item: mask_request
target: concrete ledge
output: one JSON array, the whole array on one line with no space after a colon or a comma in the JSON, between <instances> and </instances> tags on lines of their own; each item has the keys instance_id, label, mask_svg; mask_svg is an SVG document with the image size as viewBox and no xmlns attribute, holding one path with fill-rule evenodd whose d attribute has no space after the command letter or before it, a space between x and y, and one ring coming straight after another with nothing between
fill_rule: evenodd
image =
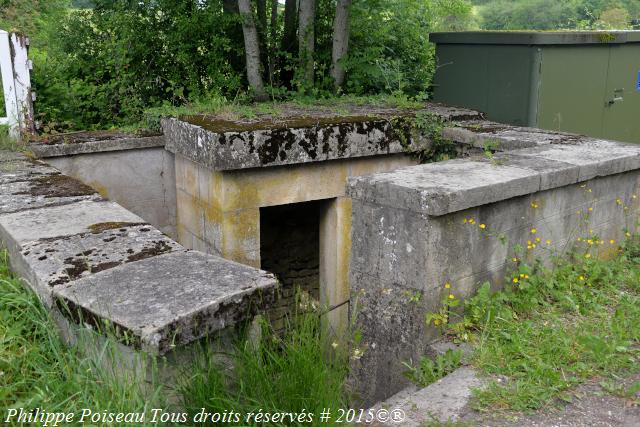
<instances>
[{"instance_id":1,"label":"concrete ledge","mask_svg":"<svg viewBox=\"0 0 640 427\"><path fill-rule=\"evenodd\" d=\"M512 126L494 122L481 120L457 122L455 127L448 127L443 130L443 137L459 143L470 145L474 147L483 149L488 146L493 150L506 151L552 144L568 144L575 143L584 138L578 135L567 133L533 128Z\"/></svg>"},{"instance_id":2,"label":"concrete ledge","mask_svg":"<svg viewBox=\"0 0 640 427\"><path fill-rule=\"evenodd\" d=\"M640 168L640 146L629 144L585 138L578 138L575 144L549 144L497 154L493 158L475 157L409 167L386 173L349 179L348 194L357 199L410 210L433 216L438 216L539 191L555 188L598 177L620 173Z\"/></svg>"},{"instance_id":3,"label":"concrete ledge","mask_svg":"<svg viewBox=\"0 0 640 427\"><path fill-rule=\"evenodd\" d=\"M487 380L479 377L476 371L470 367L463 366L439 380L421 389L412 386L377 404L374 409L384 408L390 410L399 409L404 413L405 417L402 421L394 424L406 427L420 427L435 422L443 423L459 421L472 411L470 404L473 390L486 386Z\"/></svg>"},{"instance_id":4,"label":"concrete ledge","mask_svg":"<svg viewBox=\"0 0 640 427\"><path fill-rule=\"evenodd\" d=\"M59 307L63 312L67 306L74 315L80 310L83 318L76 320L91 323L100 323L104 318L133 339L133 345L149 352L165 353L176 346L183 345L216 332L256 314L259 308L275 300L274 276L250 267L195 251L179 251L170 254L153 257L137 262L127 264L54 288L54 294Z\"/></svg>"},{"instance_id":5,"label":"concrete ledge","mask_svg":"<svg viewBox=\"0 0 640 427\"><path fill-rule=\"evenodd\" d=\"M101 326L106 322L114 326L126 343L150 353L161 354L242 321L251 319L253 315L268 306L275 298L276 280L271 274L213 256L186 250L140 218L115 203L94 195L73 195L77 188L86 189L83 184L41 163L28 161L24 156L2 154L0 158L0 200L4 200L0 214L0 241L9 250L11 266L18 275L22 276L48 307L74 321Z\"/></svg>"},{"instance_id":6,"label":"concrete ledge","mask_svg":"<svg viewBox=\"0 0 640 427\"><path fill-rule=\"evenodd\" d=\"M63 142L57 143L31 143L28 148L39 158L55 157L72 155L114 151L118 151L158 147L164 147L165 143L163 135L158 136L138 137L121 137L106 139L72 141L68 143Z\"/></svg>"},{"instance_id":7,"label":"concrete ledge","mask_svg":"<svg viewBox=\"0 0 640 427\"><path fill-rule=\"evenodd\" d=\"M481 114L476 111L433 104L427 104L423 110L407 110L393 109L369 111L363 109L340 115L334 112L313 116L299 116L245 123L225 121L215 117L194 116L182 119L166 118L161 122L167 143L166 150L179 154L212 170L230 170L324 161L338 159L400 153L410 151L412 144L423 144L427 138L420 135L414 135L404 121L422 112L433 114L447 121L481 119Z\"/></svg>"}]
</instances>

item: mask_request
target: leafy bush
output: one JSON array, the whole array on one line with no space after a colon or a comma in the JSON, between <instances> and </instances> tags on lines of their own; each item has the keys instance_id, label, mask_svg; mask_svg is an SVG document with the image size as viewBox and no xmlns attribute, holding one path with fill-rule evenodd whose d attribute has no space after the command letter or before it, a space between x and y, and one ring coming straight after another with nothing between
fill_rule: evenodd
<instances>
[{"instance_id":1,"label":"leafy bush","mask_svg":"<svg viewBox=\"0 0 640 427\"><path fill-rule=\"evenodd\" d=\"M348 76L346 91L351 93L360 94L386 92L395 92L415 94L429 90L435 69L434 48L428 41L429 32L443 30L458 30L471 28L473 24L470 4L463 0L434 0L430 1L408 0L355 0L351 10L351 41L349 57L344 61Z\"/></svg>"}]
</instances>

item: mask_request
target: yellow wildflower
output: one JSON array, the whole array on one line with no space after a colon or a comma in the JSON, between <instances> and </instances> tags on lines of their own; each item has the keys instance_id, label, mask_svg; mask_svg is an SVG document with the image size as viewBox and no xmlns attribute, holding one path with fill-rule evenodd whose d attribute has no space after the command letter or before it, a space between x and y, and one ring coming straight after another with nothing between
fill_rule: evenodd
<instances>
[{"instance_id":1,"label":"yellow wildflower","mask_svg":"<svg viewBox=\"0 0 640 427\"><path fill-rule=\"evenodd\" d=\"M621 205L622 205L622 200L618 198L617 200L616 198L616 204Z\"/></svg>"},{"instance_id":2,"label":"yellow wildflower","mask_svg":"<svg viewBox=\"0 0 640 427\"><path fill-rule=\"evenodd\" d=\"M631 237L631 234L628 232L626 232L625 235L627 237Z\"/></svg>"},{"instance_id":3,"label":"yellow wildflower","mask_svg":"<svg viewBox=\"0 0 640 427\"><path fill-rule=\"evenodd\" d=\"M515 257L513 258L512 259L513 262L517 262L519 260Z\"/></svg>"},{"instance_id":4,"label":"yellow wildflower","mask_svg":"<svg viewBox=\"0 0 640 427\"><path fill-rule=\"evenodd\" d=\"M591 208L590 206L588 209L589 212L592 212L593 210L592 206Z\"/></svg>"},{"instance_id":5,"label":"yellow wildflower","mask_svg":"<svg viewBox=\"0 0 640 427\"><path fill-rule=\"evenodd\" d=\"M591 258L591 254L589 253L587 253L583 256L586 258Z\"/></svg>"},{"instance_id":6,"label":"yellow wildflower","mask_svg":"<svg viewBox=\"0 0 640 427\"><path fill-rule=\"evenodd\" d=\"M537 233L537 229L533 228L530 230L531 234L535 234Z\"/></svg>"},{"instance_id":7,"label":"yellow wildflower","mask_svg":"<svg viewBox=\"0 0 640 427\"><path fill-rule=\"evenodd\" d=\"M546 240L546 244L549 245L551 245L552 241L550 240Z\"/></svg>"},{"instance_id":8,"label":"yellow wildflower","mask_svg":"<svg viewBox=\"0 0 640 427\"><path fill-rule=\"evenodd\" d=\"M612 239L608 242L612 245L615 244L615 240Z\"/></svg>"},{"instance_id":9,"label":"yellow wildflower","mask_svg":"<svg viewBox=\"0 0 640 427\"><path fill-rule=\"evenodd\" d=\"M541 240L541 238L537 237L535 238L536 242L540 242Z\"/></svg>"},{"instance_id":10,"label":"yellow wildflower","mask_svg":"<svg viewBox=\"0 0 640 427\"><path fill-rule=\"evenodd\" d=\"M480 223L479 228L484 229L486 228L486 226L483 222L483 224L481 224Z\"/></svg>"},{"instance_id":11,"label":"yellow wildflower","mask_svg":"<svg viewBox=\"0 0 640 427\"><path fill-rule=\"evenodd\" d=\"M512 279L513 283L518 283L519 281L520 280L516 277Z\"/></svg>"},{"instance_id":12,"label":"yellow wildflower","mask_svg":"<svg viewBox=\"0 0 640 427\"><path fill-rule=\"evenodd\" d=\"M453 294L449 294L448 298L452 300L456 298L455 297Z\"/></svg>"},{"instance_id":13,"label":"yellow wildflower","mask_svg":"<svg viewBox=\"0 0 640 427\"><path fill-rule=\"evenodd\" d=\"M584 276L580 275L582 276L579 276L579 280L582 281L586 280L585 279Z\"/></svg>"},{"instance_id":14,"label":"yellow wildflower","mask_svg":"<svg viewBox=\"0 0 640 427\"><path fill-rule=\"evenodd\" d=\"M447 281L444 285L445 289L449 289L451 288L451 284L448 282Z\"/></svg>"}]
</instances>

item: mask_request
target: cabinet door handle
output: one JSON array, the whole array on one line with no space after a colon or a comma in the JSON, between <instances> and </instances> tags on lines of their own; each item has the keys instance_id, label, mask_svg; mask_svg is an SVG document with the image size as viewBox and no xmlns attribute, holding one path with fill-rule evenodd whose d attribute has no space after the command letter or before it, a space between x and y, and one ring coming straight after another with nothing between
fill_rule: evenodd
<instances>
[{"instance_id":1,"label":"cabinet door handle","mask_svg":"<svg viewBox=\"0 0 640 427\"><path fill-rule=\"evenodd\" d=\"M612 105L617 102L622 102L623 100L624 89L615 89L614 91L614 95L612 99L607 102L609 103L607 104Z\"/></svg>"}]
</instances>

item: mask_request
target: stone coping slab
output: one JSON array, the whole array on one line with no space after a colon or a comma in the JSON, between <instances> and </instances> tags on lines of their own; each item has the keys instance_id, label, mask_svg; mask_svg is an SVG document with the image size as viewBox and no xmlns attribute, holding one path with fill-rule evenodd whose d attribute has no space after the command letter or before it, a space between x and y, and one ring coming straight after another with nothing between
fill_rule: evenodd
<instances>
[{"instance_id":1,"label":"stone coping slab","mask_svg":"<svg viewBox=\"0 0 640 427\"><path fill-rule=\"evenodd\" d=\"M30 143L29 148L37 158L42 158L55 157L93 153L139 149L159 147L164 147L165 143L163 135L138 137L134 136L120 136L115 138L78 140L68 143Z\"/></svg>"},{"instance_id":2,"label":"stone coping slab","mask_svg":"<svg viewBox=\"0 0 640 427\"><path fill-rule=\"evenodd\" d=\"M44 293L51 288L122 264L137 261L161 254L182 249L180 245L147 224L115 222L98 224L94 231L58 238L40 240L28 242L22 245L22 255L28 264L32 266L35 278L32 282L43 288Z\"/></svg>"},{"instance_id":3,"label":"stone coping slab","mask_svg":"<svg viewBox=\"0 0 640 427\"><path fill-rule=\"evenodd\" d=\"M132 223L136 224L145 223L143 219L125 209L116 203L109 201L80 201L67 205L54 206L38 209L30 209L3 215L0 215L0 228L11 235L11 239L19 245L29 242L45 239L62 238L73 235L92 232L92 226L107 223Z\"/></svg>"},{"instance_id":4,"label":"stone coping slab","mask_svg":"<svg viewBox=\"0 0 640 427\"><path fill-rule=\"evenodd\" d=\"M443 137L459 143L467 144L477 148L487 148L497 151L506 151L552 144L567 144L576 143L585 137L569 133L525 127L521 127L481 120L483 121L464 121L455 123L456 126L448 127L443 130Z\"/></svg>"},{"instance_id":5,"label":"stone coping slab","mask_svg":"<svg viewBox=\"0 0 640 427\"><path fill-rule=\"evenodd\" d=\"M591 179L598 176L605 176L633 170L640 168L640 145L599 140L583 137L570 144L551 144L500 153L490 158L476 157L408 167L391 172L349 179L347 192L352 198L405 209L433 216L439 216L469 208Z\"/></svg>"},{"instance_id":6,"label":"stone coping slab","mask_svg":"<svg viewBox=\"0 0 640 427\"><path fill-rule=\"evenodd\" d=\"M275 297L274 279L272 275L247 266L195 251L180 251L124 265L54 288L54 294L62 311L68 307L71 313L81 312L82 321L91 323L93 318L107 319L123 333L129 333L134 339L133 344L147 351L156 351L163 353L178 345L182 345L201 338L247 318L249 313L255 313L267 300L273 301Z\"/></svg>"},{"instance_id":7,"label":"stone coping slab","mask_svg":"<svg viewBox=\"0 0 640 427\"><path fill-rule=\"evenodd\" d=\"M447 121L482 119L482 115L476 111L430 104L421 110L375 110L369 114L359 110L347 114L327 113L323 115L264 120L247 123L230 122L213 117L187 117L183 119L166 118L161 121L166 140L166 150L177 153L212 170L230 170L324 161L338 159L393 154L411 151L411 147L427 137L415 135L407 129L406 120L420 113L433 114Z\"/></svg>"},{"instance_id":8,"label":"stone coping slab","mask_svg":"<svg viewBox=\"0 0 640 427\"><path fill-rule=\"evenodd\" d=\"M188 251L137 216L113 202L92 196L69 196L69 192L82 187L82 183L38 162L33 162L21 155L0 152L0 200L13 207L11 213L0 209L0 240L9 253L11 266L18 275L22 276L49 308L63 307L72 308L62 313L77 321L82 318L96 325L107 323L117 326L116 331L128 332L126 342L151 353L162 353L177 345L185 344L238 322L248 319L275 299L276 279L272 274L209 255ZM24 197L35 197L30 192L42 192L35 201L47 200L50 205L36 206Z\"/></svg>"}]
</instances>

